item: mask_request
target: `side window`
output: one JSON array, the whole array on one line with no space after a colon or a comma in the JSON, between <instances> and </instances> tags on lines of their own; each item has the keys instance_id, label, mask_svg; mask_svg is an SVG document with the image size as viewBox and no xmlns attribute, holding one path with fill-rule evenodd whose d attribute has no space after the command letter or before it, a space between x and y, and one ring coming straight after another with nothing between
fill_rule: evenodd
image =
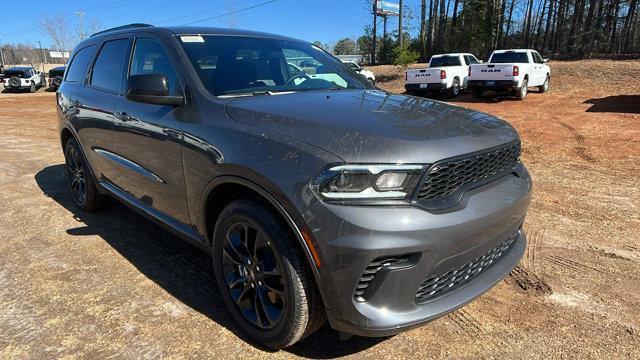
<instances>
[{"instance_id":1,"label":"side window","mask_svg":"<svg viewBox=\"0 0 640 360\"><path fill-rule=\"evenodd\" d=\"M532 52L533 58L535 63L541 64L544 63L544 62L541 56L536 52Z\"/></svg>"},{"instance_id":2,"label":"side window","mask_svg":"<svg viewBox=\"0 0 640 360\"><path fill-rule=\"evenodd\" d=\"M130 68L129 75L150 74L163 74L167 79L169 87L169 94L175 95L178 82L176 73L166 53L160 44L156 40L149 38L137 38Z\"/></svg>"},{"instance_id":3,"label":"side window","mask_svg":"<svg viewBox=\"0 0 640 360\"><path fill-rule=\"evenodd\" d=\"M468 55L469 59L469 63L472 64L477 64L479 63L476 57L472 55Z\"/></svg>"},{"instance_id":4,"label":"side window","mask_svg":"<svg viewBox=\"0 0 640 360\"><path fill-rule=\"evenodd\" d=\"M469 57L468 55L463 55L463 57L465 65L469 65L470 64Z\"/></svg>"},{"instance_id":5,"label":"side window","mask_svg":"<svg viewBox=\"0 0 640 360\"><path fill-rule=\"evenodd\" d=\"M119 39L105 42L98 55L92 69L90 83L92 86L120 93L122 81L125 61L127 57L127 52L129 44L129 39Z\"/></svg>"},{"instance_id":6,"label":"side window","mask_svg":"<svg viewBox=\"0 0 640 360\"><path fill-rule=\"evenodd\" d=\"M84 74L89 61L96 45L92 45L81 49L77 51L70 63L66 76L65 81L74 82L81 81Z\"/></svg>"}]
</instances>

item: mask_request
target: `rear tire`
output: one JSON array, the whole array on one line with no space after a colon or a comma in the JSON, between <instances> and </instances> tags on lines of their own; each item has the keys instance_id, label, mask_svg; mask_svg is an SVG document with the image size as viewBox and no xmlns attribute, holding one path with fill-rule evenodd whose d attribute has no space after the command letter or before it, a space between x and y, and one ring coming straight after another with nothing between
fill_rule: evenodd
<instances>
[{"instance_id":1,"label":"rear tire","mask_svg":"<svg viewBox=\"0 0 640 360\"><path fill-rule=\"evenodd\" d=\"M543 85L538 87L540 93L544 93L548 91L549 89L550 83L550 79L549 75L546 75L546 77L545 81Z\"/></svg>"},{"instance_id":2,"label":"rear tire","mask_svg":"<svg viewBox=\"0 0 640 360\"><path fill-rule=\"evenodd\" d=\"M306 259L288 228L278 215L258 201L243 199L233 202L223 209L215 225L213 237L213 254L214 272L219 290L232 318L251 339L265 346L276 349L290 346L317 330L325 322L324 308L318 291L307 266Z\"/></svg>"},{"instance_id":3,"label":"rear tire","mask_svg":"<svg viewBox=\"0 0 640 360\"><path fill-rule=\"evenodd\" d=\"M483 98L484 92L482 89L473 89L472 92L472 96L477 99L479 99Z\"/></svg>"},{"instance_id":4,"label":"rear tire","mask_svg":"<svg viewBox=\"0 0 640 360\"><path fill-rule=\"evenodd\" d=\"M73 198L75 204L83 211L90 212L103 208L108 202L108 197L99 193L90 170L75 139L72 138L67 141L65 148L65 165L68 182Z\"/></svg>"},{"instance_id":5,"label":"rear tire","mask_svg":"<svg viewBox=\"0 0 640 360\"><path fill-rule=\"evenodd\" d=\"M457 97L460 93L460 84L459 79L455 78L454 77L451 88L450 87L448 95L451 98Z\"/></svg>"},{"instance_id":6,"label":"rear tire","mask_svg":"<svg viewBox=\"0 0 640 360\"><path fill-rule=\"evenodd\" d=\"M528 90L528 79L525 78L523 81L522 85L520 88L516 88L515 91L515 95L516 99L521 100L522 100L526 97Z\"/></svg>"}]
</instances>

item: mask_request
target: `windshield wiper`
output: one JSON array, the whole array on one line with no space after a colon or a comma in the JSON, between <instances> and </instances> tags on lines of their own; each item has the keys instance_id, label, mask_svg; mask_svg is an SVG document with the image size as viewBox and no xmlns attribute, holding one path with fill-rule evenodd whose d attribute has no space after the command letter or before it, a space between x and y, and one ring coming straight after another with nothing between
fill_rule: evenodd
<instances>
[{"instance_id":1,"label":"windshield wiper","mask_svg":"<svg viewBox=\"0 0 640 360\"><path fill-rule=\"evenodd\" d=\"M254 90L256 91L240 92L234 93L230 93L218 96L218 97L222 98L231 97L252 96L265 95L273 95L289 93L295 92L296 91L288 90Z\"/></svg>"}]
</instances>

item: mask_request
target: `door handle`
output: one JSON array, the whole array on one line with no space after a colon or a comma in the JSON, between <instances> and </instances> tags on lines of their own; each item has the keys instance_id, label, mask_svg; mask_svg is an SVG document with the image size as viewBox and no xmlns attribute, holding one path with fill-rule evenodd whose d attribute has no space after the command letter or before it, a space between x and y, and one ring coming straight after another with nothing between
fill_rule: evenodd
<instances>
[{"instance_id":1,"label":"door handle","mask_svg":"<svg viewBox=\"0 0 640 360\"><path fill-rule=\"evenodd\" d=\"M124 122L132 120L131 119L131 117L125 112L118 112L120 113L116 113L116 118Z\"/></svg>"}]
</instances>

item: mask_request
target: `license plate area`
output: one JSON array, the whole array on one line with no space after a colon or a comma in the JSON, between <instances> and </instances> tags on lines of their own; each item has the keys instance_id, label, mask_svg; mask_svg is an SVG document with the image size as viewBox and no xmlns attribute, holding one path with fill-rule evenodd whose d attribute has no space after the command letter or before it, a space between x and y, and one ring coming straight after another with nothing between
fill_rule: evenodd
<instances>
[{"instance_id":1,"label":"license plate area","mask_svg":"<svg viewBox=\"0 0 640 360\"><path fill-rule=\"evenodd\" d=\"M424 83L422 83L418 86L421 88L427 88L428 86L428 84Z\"/></svg>"},{"instance_id":2,"label":"license plate area","mask_svg":"<svg viewBox=\"0 0 640 360\"><path fill-rule=\"evenodd\" d=\"M486 81L486 86L494 86L495 84L495 80L490 80Z\"/></svg>"}]
</instances>

